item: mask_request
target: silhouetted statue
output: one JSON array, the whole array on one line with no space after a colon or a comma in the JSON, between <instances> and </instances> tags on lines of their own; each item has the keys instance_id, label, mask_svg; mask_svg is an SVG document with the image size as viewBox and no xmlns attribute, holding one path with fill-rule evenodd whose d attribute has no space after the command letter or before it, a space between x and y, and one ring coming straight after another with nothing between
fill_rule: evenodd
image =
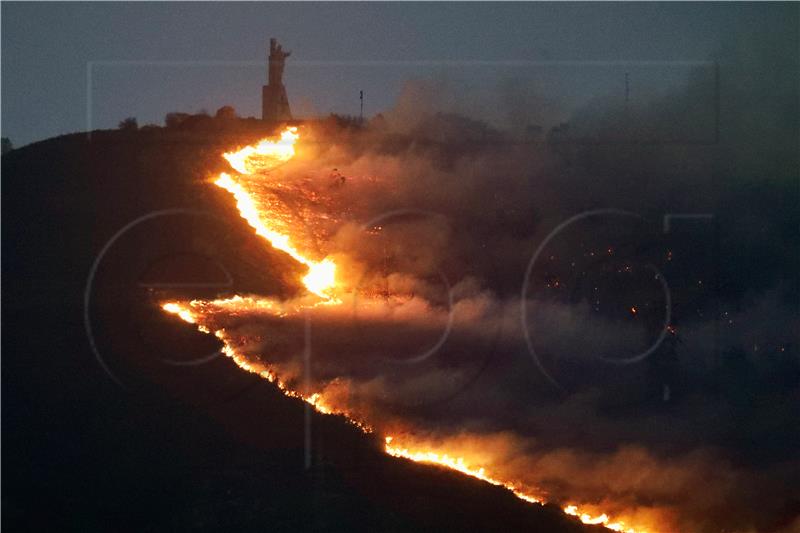
<instances>
[{"instance_id":1,"label":"silhouetted statue","mask_svg":"<svg viewBox=\"0 0 800 533\"><path fill-rule=\"evenodd\" d=\"M268 85L263 86L262 91L262 119L269 121L280 121L291 120L291 113L285 87L282 82L282 78L285 65L285 59L292 53L288 51L284 51L275 38L271 38L268 60Z\"/></svg>"},{"instance_id":2,"label":"silhouetted statue","mask_svg":"<svg viewBox=\"0 0 800 533\"><path fill-rule=\"evenodd\" d=\"M286 58L292 54L288 51L283 51L282 46L278 44L276 39L272 38L270 41L270 53L268 59L269 63L268 72L268 81L269 85L282 85L282 77Z\"/></svg>"}]
</instances>

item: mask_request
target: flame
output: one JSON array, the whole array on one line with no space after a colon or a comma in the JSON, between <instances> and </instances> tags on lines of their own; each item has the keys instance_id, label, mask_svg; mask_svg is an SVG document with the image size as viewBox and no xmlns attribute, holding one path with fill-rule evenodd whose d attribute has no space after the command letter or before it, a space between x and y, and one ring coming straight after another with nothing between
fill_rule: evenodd
<instances>
[{"instance_id":1,"label":"flame","mask_svg":"<svg viewBox=\"0 0 800 533\"><path fill-rule=\"evenodd\" d=\"M326 258L321 261L314 261L302 255L292 243L290 236L282 233L271 221L270 212L262 212L249 192L228 173L222 172L214 183L233 195L240 214L256 232L256 234L266 239L273 247L286 253L300 263L308 267L308 274L301 279L308 291L324 299L331 299L335 282L336 264L331 260ZM282 132L280 141L263 140L254 146L250 145L234 152L226 153L222 156L227 160L233 169L244 175L250 175L271 170L278 164L289 160L295 155L294 144L299 138L297 128L291 127Z\"/></svg>"},{"instance_id":2,"label":"flame","mask_svg":"<svg viewBox=\"0 0 800 533\"><path fill-rule=\"evenodd\" d=\"M335 279L336 266L329 258L317 263L308 262L309 272L302 280L308 290L317 295L323 297L329 297L331 291L334 287L336 282Z\"/></svg>"},{"instance_id":3,"label":"flame","mask_svg":"<svg viewBox=\"0 0 800 533\"><path fill-rule=\"evenodd\" d=\"M299 137L296 127L289 127L281 133L279 140L275 141L268 139L262 140L254 146L250 145L236 151L223 154L223 156L239 174L250 175L263 171L270 170L276 166L293 158L295 154L294 146Z\"/></svg>"},{"instance_id":4,"label":"flame","mask_svg":"<svg viewBox=\"0 0 800 533\"><path fill-rule=\"evenodd\" d=\"M544 503L541 498L523 490L523 488L513 483L505 482L488 475L484 467L476 467L468 464L463 457L453 457L445 453L441 454L433 451L411 451L407 448L392 444L394 437L386 435L384 449L390 456L408 459L416 462L436 464L497 486L501 486L511 491L517 497L531 503Z\"/></svg>"},{"instance_id":5,"label":"flame","mask_svg":"<svg viewBox=\"0 0 800 533\"><path fill-rule=\"evenodd\" d=\"M641 529L636 529L628 527L621 521L612 522L607 515L603 513L594 517L587 513L582 513L576 505L568 505L562 509L566 514L577 517L582 523L592 525L602 525L606 528L615 531L623 533L646 533L646 531Z\"/></svg>"},{"instance_id":6,"label":"flame","mask_svg":"<svg viewBox=\"0 0 800 533\"><path fill-rule=\"evenodd\" d=\"M189 310L183 307L177 302L170 302L162 305L163 310L169 313L176 314L183 320L189 323L194 324L196 323L196 319L193 313Z\"/></svg>"},{"instance_id":7,"label":"flame","mask_svg":"<svg viewBox=\"0 0 800 533\"><path fill-rule=\"evenodd\" d=\"M197 323L200 316L213 307L224 308L234 312L242 312L258 310L271 312L278 316L283 316L291 312L295 312L315 306L313 305L298 304L293 307L287 307L284 303L266 298L243 297L238 295L230 298L209 301L193 300L187 304L183 302L166 302L160 307L168 313L176 315L187 323L195 324L200 332L209 333L210 329L205 325ZM274 370L267 365L253 363L235 350L224 329L217 329L213 334L223 342L222 353L233 360L235 364L245 371L256 374L274 384L286 396L303 400L311 405L320 413L344 416L346 421L368 434L374 431L371 425L352 414L328 403L321 392L303 394L290 388L278 375Z\"/></svg>"},{"instance_id":8,"label":"flame","mask_svg":"<svg viewBox=\"0 0 800 533\"><path fill-rule=\"evenodd\" d=\"M324 300L315 303L299 302L292 304L267 298L237 296L209 301L195 300L188 302L164 302L161 307L165 312L176 315L182 320L196 326L200 332L212 333L210 325L201 323L207 312L215 308L223 308L232 313L255 311L269 312L277 316L284 316L324 304L340 304L334 293L336 286L336 264L327 257L318 262L305 257L293 244L290 236L281 232L279 226L273 223L269 211L260 209L253 197L240 182L223 171L213 183L229 192L234 197L238 211L258 235L266 239L273 247L286 253L300 263L308 267L308 274L301 279L307 290ZM545 498L519 483L504 481L497 475L488 472L485 467L473 464L463 457L428 449L414 450L396 444L392 435L384 438L384 451L391 456L421 463L438 465L508 490L518 498L527 502L540 505L545 503ZM217 329L212 332L223 344L221 352L243 370L256 374L274 384L287 396L305 401L320 413L344 416L345 420L367 433L373 433L375 428L352 413L327 402L323 392L303 394L290 388L269 365L249 361L245 356L237 352L233 342L224 329ZM295 153L294 146L299 137L296 128L287 128L277 141L266 139L256 144L222 155L239 175L249 176L270 171L279 164L291 160ZM627 527L621 520L613 521L604 513L594 516L571 504L562 508L564 513L575 517L585 524L602 525L611 530L626 533L648 533L644 530Z\"/></svg>"},{"instance_id":9,"label":"flame","mask_svg":"<svg viewBox=\"0 0 800 533\"><path fill-rule=\"evenodd\" d=\"M502 480L487 472L485 468L469 464L463 457L457 457L427 449L423 450L411 450L393 443L395 439L391 436L386 436L384 440L384 449L390 456L408 459L415 462L433 464L457 471L461 473L497 486L502 486L524 501L541 504L545 503L545 498L541 495L535 495L528 489L519 484ZM646 530L627 527L623 521L611 521L607 514L603 513L596 516L583 512L575 505L568 505L562 508L565 514L577 517L583 523L589 525L602 525L611 530L623 533L647 533Z\"/></svg>"},{"instance_id":10,"label":"flame","mask_svg":"<svg viewBox=\"0 0 800 533\"><path fill-rule=\"evenodd\" d=\"M486 467L473 464L463 457L430 449L414 449L396 444L394 436L384 436L384 451L391 456L421 463L437 465L506 489L518 498L529 503L542 504L546 503L545 497L518 483L502 480L500 476L489 472ZM162 309L197 327L200 331L209 332L208 326L198 323L207 311L215 307L223 308L232 312L267 311L279 316L305 309L308 305L298 304L294 307L268 298L243 297L238 295L230 298L209 301L193 300L187 303L179 302L166 302L162 304ZM266 365L252 362L235 350L224 329L215 330L213 334L223 342L222 352L243 370L256 374L274 384L287 396L305 401L321 413L345 416L345 420L368 434L374 432L374 428L345 409L339 408L327 402L322 392L303 394L290 388L273 369ZM612 521L607 514L591 515L574 504L563 506L564 513L575 517L583 523L590 525L602 525L611 530L623 533L647 533L647 530L630 528L621 520Z\"/></svg>"}]
</instances>

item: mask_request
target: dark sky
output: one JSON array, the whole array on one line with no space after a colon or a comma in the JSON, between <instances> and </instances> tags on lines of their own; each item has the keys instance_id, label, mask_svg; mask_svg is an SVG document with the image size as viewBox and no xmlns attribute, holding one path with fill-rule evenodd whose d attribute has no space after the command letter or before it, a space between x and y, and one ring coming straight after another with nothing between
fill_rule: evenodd
<instances>
[{"instance_id":1,"label":"dark sky","mask_svg":"<svg viewBox=\"0 0 800 533\"><path fill-rule=\"evenodd\" d=\"M624 72L631 71L633 96L684 81L688 67L683 62L706 61L725 36L752 22L762 26L787 7L746 4L447 4L413 3L391 4L121 3L2 3L2 132L18 146L60 134L94 128L113 128L123 117L136 116L140 123L161 123L167 111L211 111L230 103L244 116L259 114L260 85L265 83L265 49L269 36L277 36L292 53L284 77L295 116L358 112L358 90L366 92L365 114L371 115L393 105L407 79L433 79L463 96L460 107L485 108L484 119L507 119L496 107L509 92L532 91L545 98L547 110L534 120L543 123L564 119L575 106L590 98L624 92Z\"/></svg>"}]
</instances>

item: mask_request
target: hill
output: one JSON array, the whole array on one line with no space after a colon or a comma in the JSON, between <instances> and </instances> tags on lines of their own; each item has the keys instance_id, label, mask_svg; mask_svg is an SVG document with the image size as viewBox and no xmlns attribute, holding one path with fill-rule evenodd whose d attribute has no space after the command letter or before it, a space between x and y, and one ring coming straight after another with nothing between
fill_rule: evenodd
<instances>
[{"instance_id":1,"label":"hill","mask_svg":"<svg viewBox=\"0 0 800 533\"><path fill-rule=\"evenodd\" d=\"M151 128L134 131L100 131L68 135L29 145L3 155L3 391L3 525L10 531L152 531L175 530L230 531L517 531L572 532L596 530L563 515L557 507L527 505L502 489L448 471L389 458L377 442L340 418L309 413L302 402L282 395L269 382L242 372L224 357L214 357L217 342L165 316L155 304L166 291L194 296L248 292L279 294L292 290L294 266L283 256L268 250L239 217L224 194L202 184L220 165L219 153L235 144L250 142L263 133L255 123L236 128L189 131L177 128ZM85 322L97 349L93 353ZM310 456L306 456L306 439L310 437Z\"/></svg>"}]
</instances>

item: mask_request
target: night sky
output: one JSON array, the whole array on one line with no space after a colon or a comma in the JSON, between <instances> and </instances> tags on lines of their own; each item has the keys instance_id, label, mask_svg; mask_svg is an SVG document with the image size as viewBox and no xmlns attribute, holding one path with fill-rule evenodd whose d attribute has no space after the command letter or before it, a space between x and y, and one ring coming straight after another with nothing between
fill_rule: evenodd
<instances>
[{"instance_id":1,"label":"night sky","mask_svg":"<svg viewBox=\"0 0 800 533\"><path fill-rule=\"evenodd\" d=\"M56 135L93 128L114 128L123 117L134 116L140 123L162 123L166 112L213 112L224 104L231 104L245 117L259 114L260 86L264 83L267 40L274 35L291 51L285 81L295 116L358 113L358 90L365 90L365 113L369 116L391 107L408 80L432 79L461 96L446 103L460 111L481 109L485 118L502 126L509 122L508 93L544 103L528 121L547 127L566 119L574 108L594 97L623 97L625 72L631 73L631 98L644 98L685 81L690 62L707 62L724 38L740 32L763 31L787 24L786 14L797 10L787 5L714 4L564 5L542 4L377 4L137 3L125 4L4 2L2 8L2 130L16 147Z\"/></svg>"}]
</instances>

